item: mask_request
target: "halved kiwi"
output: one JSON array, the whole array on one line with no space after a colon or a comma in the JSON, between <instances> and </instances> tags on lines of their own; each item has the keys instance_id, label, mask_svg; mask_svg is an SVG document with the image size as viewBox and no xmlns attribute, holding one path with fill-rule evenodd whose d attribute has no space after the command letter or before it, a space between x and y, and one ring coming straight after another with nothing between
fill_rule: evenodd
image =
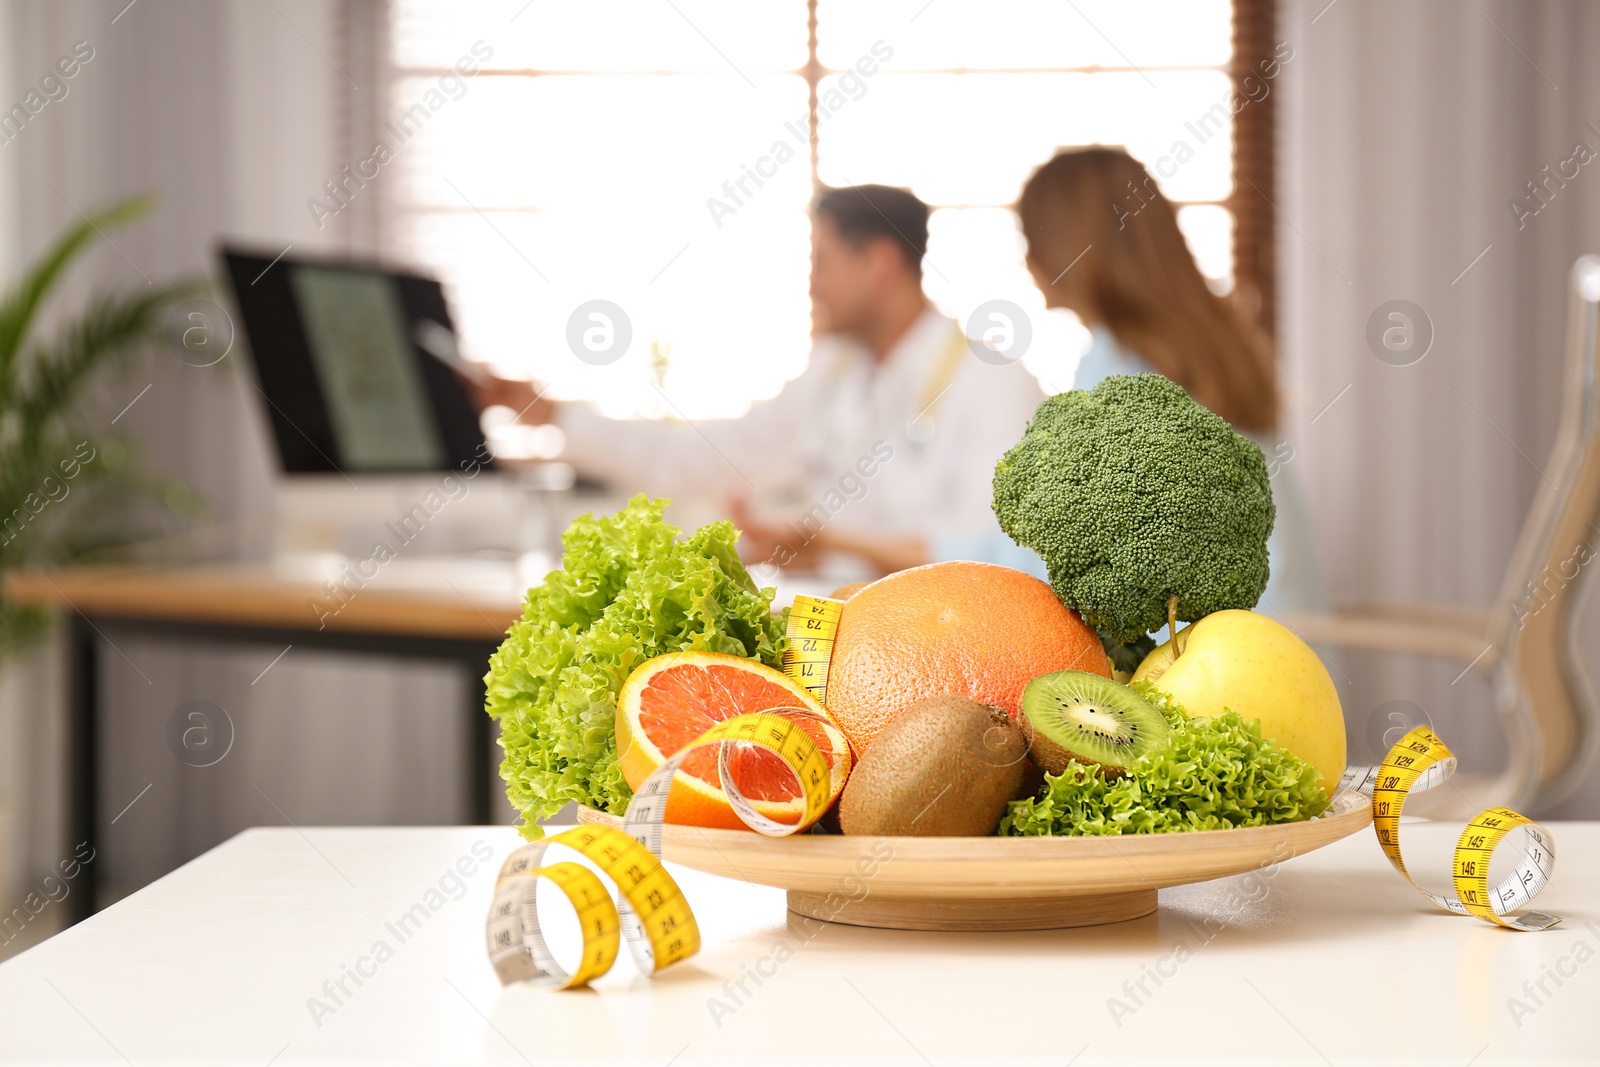
<instances>
[{"instance_id":1,"label":"halved kiwi","mask_svg":"<svg viewBox=\"0 0 1600 1067\"><path fill-rule=\"evenodd\" d=\"M1024 689L1019 720L1030 745L1030 757L1046 773L1059 774L1073 758L1086 763L1097 763L1114 773L1167 740L1172 730L1161 711L1130 689L1100 675L1084 671L1068 670L1035 677Z\"/></svg>"}]
</instances>

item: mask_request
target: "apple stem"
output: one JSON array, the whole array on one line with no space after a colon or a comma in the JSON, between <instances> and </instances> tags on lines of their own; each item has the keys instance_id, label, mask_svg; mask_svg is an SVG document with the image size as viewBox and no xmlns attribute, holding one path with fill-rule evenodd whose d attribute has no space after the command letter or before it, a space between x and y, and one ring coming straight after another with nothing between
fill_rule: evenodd
<instances>
[{"instance_id":1,"label":"apple stem","mask_svg":"<svg viewBox=\"0 0 1600 1067\"><path fill-rule=\"evenodd\" d=\"M1179 600L1177 593L1168 597L1167 609L1169 636L1172 642L1174 660L1181 654L1182 648L1177 640L1176 617L1176 611Z\"/></svg>"}]
</instances>

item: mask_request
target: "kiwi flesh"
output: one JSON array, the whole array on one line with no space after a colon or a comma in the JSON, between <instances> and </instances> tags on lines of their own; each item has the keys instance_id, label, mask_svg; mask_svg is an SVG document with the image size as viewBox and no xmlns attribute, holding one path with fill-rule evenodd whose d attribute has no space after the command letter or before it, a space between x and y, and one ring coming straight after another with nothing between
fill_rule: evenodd
<instances>
[{"instance_id":1,"label":"kiwi flesh","mask_svg":"<svg viewBox=\"0 0 1600 1067\"><path fill-rule=\"evenodd\" d=\"M1019 722L1029 742L1031 759L1047 774L1060 774L1071 760L1099 764L1112 775L1166 741L1172 730L1161 711L1127 687L1091 672L1069 670L1035 677L1024 689Z\"/></svg>"},{"instance_id":2,"label":"kiwi flesh","mask_svg":"<svg viewBox=\"0 0 1600 1067\"><path fill-rule=\"evenodd\" d=\"M942 695L923 700L897 717L877 735L850 775L838 805L840 826L846 835L899 836L985 836L993 834L1022 781L1026 762L1026 740L1005 711L958 695Z\"/></svg>"}]
</instances>

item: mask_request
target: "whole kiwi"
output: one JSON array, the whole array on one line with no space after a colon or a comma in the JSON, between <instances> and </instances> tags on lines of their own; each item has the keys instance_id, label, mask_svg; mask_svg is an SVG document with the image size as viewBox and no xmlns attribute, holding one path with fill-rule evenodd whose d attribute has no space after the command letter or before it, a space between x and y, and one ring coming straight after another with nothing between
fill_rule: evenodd
<instances>
[{"instance_id":1,"label":"whole kiwi","mask_svg":"<svg viewBox=\"0 0 1600 1067\"><path fill-rule=\"evenodd\" d=\"M845 834L883 836L984 836L993 834L1023 780L1027 749L1024 736L1005 711L956 695L930 697L909 708L879 733L850 775L839 803L840 824Z\"/></svg>"}]
</instances>

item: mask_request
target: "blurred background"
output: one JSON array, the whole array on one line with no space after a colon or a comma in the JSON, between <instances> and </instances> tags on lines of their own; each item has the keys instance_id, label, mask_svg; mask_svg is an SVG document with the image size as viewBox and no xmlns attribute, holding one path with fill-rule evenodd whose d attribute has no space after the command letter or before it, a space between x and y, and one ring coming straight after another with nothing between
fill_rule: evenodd
<instances>
[{"instance_id":1,"label":"blurred background","mask_svg":"<svg viewBox=\"0 0 1600 1067\"><path fill-rule=\"evenodd\" d=\"M94 878L5 929L2 957L67 922L89 893L103 907L249 825L509 822L476 679L528 583L554 563L559 531L574 514L616 507L640 485L576 461L559 422L517 422L515 408L488 403L476 425L497 462L463 477L442 391L484 399L470 366L606 417L714 427L780 395L812 358L812 204L819 189L876 183L908 189L931 208L921 288L938 312L963 324L995 300L1017 308L1031 337L1019 360L1044 393L1069 388L1094 337L1072 310L1045 307L1013 206L1031 172L1064 147L1121 145L1151 173L1206 284L1275 342L1280 417L1263 447L1304 496L1329 615L1379 601L1429 605L1432 642L1348 619L1307 627L1340 684L1354 763L1374 760L1406 727L1431 721L1474 773L1516 769L1505 664L1533 604L1581 662L1600 649L1585 586L1593 514L1561 545L1529 546L1525 528L1564 484L1551 460L1582 381L1565 363L1572 264L1600 244L1600 73L1586 47L1600 37L1600 8L1574 0L1381 3L1377 0L775 0L757 5L701 0L10 0L0 5L0 272L11 295L0 323L8 513L6 643L0 667L0 903L23 902L92 830ZM258 371L276 309L241 305L318 262L441 282L446 333L412 338L452 371L433 392L444 434L409 471L327 460L292 406L313 384ZM1537 818L1600 817L1587 733L1557 734L1564 776L1529 794ZM431 493L443 496L372 589L345 581L362 548ZM607 361L573 357L573 316L596 299L628 338ZM51 354L85 357L53 408L28 364ZM727 510L711 491L669 513L690 526ZM42 282L41 259L78 226L69 269ZM81 568L116 564L142 581L99 587ZM1572 704L1593 708L1583 677L1561 679ZM37 297L26 345L14 333Z\"/></svg>"}]
</instances>

